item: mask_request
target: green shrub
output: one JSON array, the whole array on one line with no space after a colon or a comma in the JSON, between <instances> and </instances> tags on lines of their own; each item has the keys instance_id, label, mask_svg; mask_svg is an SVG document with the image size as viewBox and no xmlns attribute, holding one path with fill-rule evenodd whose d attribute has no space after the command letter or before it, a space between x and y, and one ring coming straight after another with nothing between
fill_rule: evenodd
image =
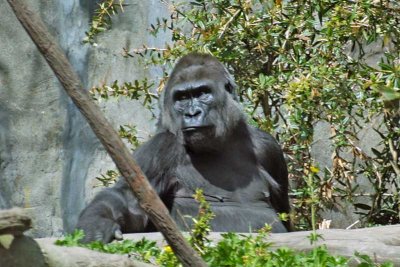
<instances>
[{"instance_id":1,"label":"green shrub","mask_svg":"<svg viewBox=\"0 0 400 267\"><path fill-rule=\"evenodd\" d=\"M125 48L126 56L144 58L149 65L172 66L179 57L191 51L197 51L213 54L227 66L234 75L240 89L240 97L252 123L276 136L288 157L293 209L292 218L297 229L311 229L324 218L317 217L312 223L311 206L317 215L323 210L331 210L333 206L339 208L342 200L352 203L361 217L364 226L376 224L395 224L400 222L400 171L399 160L400 142L399 113L400 83L400 3L395 0L359 0L355 1L339 0L303 0L299 1L245 0L196 0L188 3L170 4L171 17L160 19L150 27L152 34L156 35L161 31L170 31L172 38L170 44L157 48L145 47L129 51ZM329 125L330 130L325 135L332 141L327 151L332 151L332 162L318 168L319 159L312 157L311 148L315 140L315 127L322 122ZM359 134L367 124L381 137L381 142L369 151L364 151L360 146ZM366 65L365 48L381 45L383 51L387 51L374 66ZM161 80L157 79L153 82L161 91L167 78L166 72ZM368 190L360 188L358 180L364 179ZM368 202L360 202L360 197L369 198ZM143 88L145 96L149 88Z\"/></svg>"},{"instance_id":2,"label":"green shrub","mask_svg":"<svg viewBox=\"0 0 400 267\"><path fill-rule=\"evenodd\" d=\"M327 250L325 246L319 246L308 252L300 252L287 248L279 248L275 250L271 250L271 243L268 242L268 234L266 233L250 236L233 233L222 234L222 240L215 244L211 242L207 243L202 249L201 254L206 263L210 266L220 267L225 266L249 266L272 267L333 267L348 266L349 261L356 259L359 264L354 266L365 267L372 267L376 266L385 267L394 267L392 263L377 264L368 256L355 253L354 257L350 259L340 256L331 255ZM62 239L56 241L56 245L69 246L79 246L106 253L119 254L128 254L135 259L146 262L168 267L177 266L181 266L170 247L159 248L154 241L149 241L145 239L136 242L131 240L115 241L108 244L103 244L100 242L95 242L88 244L80 244L79 240L83 238L83 231L75 231L72 235L67 235Z\"/></svg>"},{"instance_id":3,"label":"green shrub","mask_svg":"<svg viewBox=\"0 0 400 267\"><path fill-rule=\"evenodd\" d=\"M268 239L271 227L267 225L255 235L246 235L234 233L227 233L221 234L222 238L219 242L215 243L209 240L208 236L210 232L210 222L214 216L209 205L206 201L201 190L196 190L194 197L199 203L199 211L196 218L192 218L193 224L188 241L199 253L208 265L218 267L250 266L271 267L301 267L305 266L314 267L333 267L348 266L350 259L340 256L334 256L329 253L325 246L317 246L309 252L300 252L287 248L280 248L273 250ZM78 242L85 236L82 230L77 230L61 239L56 241L56 245L67 246L80 246L106 253L128 254L137 259L142 261L156 264L167 267L181 266L178 260L174 254L171 247L167 245L161 249L157 247L156 242L143 239L137 242L129 240L117 241L107 244L96 241L89 244L82 244ZM358 260L360 267L371 267L375 266L392 267L393 265L389 263L381 265L377 265L367 256L356 253L354 258ZM310 239L311 241L318 237L314 234Z\"/></svg>"}]
</instances>

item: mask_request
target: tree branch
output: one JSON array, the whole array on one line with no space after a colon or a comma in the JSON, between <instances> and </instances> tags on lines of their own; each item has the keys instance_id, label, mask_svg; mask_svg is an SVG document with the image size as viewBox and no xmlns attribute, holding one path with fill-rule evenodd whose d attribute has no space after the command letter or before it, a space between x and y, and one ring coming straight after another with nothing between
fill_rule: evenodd
<instances>
[{"instance_id":1,"label":"tree branch","mask_svg":"<svg viewBox=\"0 0 400 267\"><path fill-rule=\"evenodd\" d=\"M164 236L184 266L207 266L193 249L190 247L178 229L175 223L169 215L169 212L149 183L147 179L116 132L111 125L105 118L98 106L92 102L88 93L84 90L81 82L78 76L71 66L64 53L49 32L39 17L29 9L23 0L7 0L9 4L12 8L16 16L32 39L48 63L63 86L66 92L72 99L75 104L87 120L92 129L114 161L120 172L127 181L143 209L157 228Z\"/></svg>"}]
</instances>

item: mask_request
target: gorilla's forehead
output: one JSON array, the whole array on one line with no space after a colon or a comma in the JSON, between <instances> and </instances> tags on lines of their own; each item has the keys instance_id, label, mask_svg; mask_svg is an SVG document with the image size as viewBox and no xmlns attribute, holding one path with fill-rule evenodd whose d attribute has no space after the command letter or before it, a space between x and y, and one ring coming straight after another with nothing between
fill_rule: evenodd
<instances>
[{"instance_id":1,"label":"gorilla's forehead","mask_svg":"<svg viewBox=\"0 0 400 267\"><path fill-rule=\"evenodd\" d=\"M173 83L175 88L177 84L181 85L185 84L187 85L194 84L198 83L198 84L207 82L210 86L215 85L222 81L223 84L226 79L223 70L221 72L221 68L217 68L216 66L198 65L193 65L195 66L190 66L180 70L177 74L172 73L171 79Z\"/></svg>"}]
</instances>

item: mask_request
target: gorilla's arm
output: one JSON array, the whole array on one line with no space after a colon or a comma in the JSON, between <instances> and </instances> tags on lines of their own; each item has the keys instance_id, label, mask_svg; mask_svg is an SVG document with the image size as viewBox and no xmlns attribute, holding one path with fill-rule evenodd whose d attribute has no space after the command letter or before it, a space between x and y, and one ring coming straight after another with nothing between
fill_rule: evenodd
<instances>
[{"instance_id":1,"label":"gorilla's arm","mask_svg":"<svg viewBox=\"0 0 400 267\"><path fill-rule=\"evenodd\" d=\"M122 176L115 186L101 191L82 212L79 218L76 228L85 230L85 237L84 242L89 242L95 240L100 240L104 242L109 242L114 239L118 238L121 232L142 232L147 231L150 226L148 217L140 207L132 191ZM154 188L161 198L166 195L173 185L172 170L176 166L178 151L176 140L172 134L168 133L159 133L149 141L140 147L134 154L135 159L147 177Z\"/></svg>"},{"instance_id":2,"label":"gorilla's arm","mask_svg":"<svg viewBox=\"0 0 400 267\"><path fill-rule=\"evenodd\" d=\"M84 242L90 242L95 240L99 240L105 243L112 241L114 239L118 239L121 234L129 224L127 223L132 219L136 222L135 225L138 231L143 231L146 225L146 217L138 206L136 200L130 203L129 200L133 198L133 194L130 190L125 181L121 180L112 188L108 188L99 193L85 209L81 213L76 228L84 230L85 234ZM136 216L130 211L135 211L137 212Z\"/></svg>"},{"instance_id":3,"label":"gorilla's arm","mask_svg":"<svg viewBox=\"0 0 400 267\"><path fill-rule=\"evenodd\" d=\"M279 190L272 190L271 195L271 203L272 205L278 213L289 213L290 209L288 195L288 174L286 162L281 148L275 139L269 134L263 131L256 128L251 128L253 143L255 147L256 151L257 157L260 163L264 168L272 177L279 185Z\"/></svg>"}]
</instances>

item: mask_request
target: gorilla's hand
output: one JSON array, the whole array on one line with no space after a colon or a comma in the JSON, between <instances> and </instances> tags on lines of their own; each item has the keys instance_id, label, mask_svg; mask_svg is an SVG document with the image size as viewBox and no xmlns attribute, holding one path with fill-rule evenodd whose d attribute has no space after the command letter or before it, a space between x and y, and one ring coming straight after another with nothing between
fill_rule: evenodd
<instances>
[{"instance_id":1,"label":"gorilla's hand","mask_svg":"<svg viewBox=\"0 0 400 267\"><path fill-rule=\"evenodd\" d=\"M116 222L111 219L94 215L96 216L81 216L78 223L76 228L81 229L84 231L85 236L83 240L80 241L83 243L88 243L94 241L101 241L104 243L108 243L115 239L118 240L122 240L122 234L120 226Z\"/></svg>"}]
</instances>

